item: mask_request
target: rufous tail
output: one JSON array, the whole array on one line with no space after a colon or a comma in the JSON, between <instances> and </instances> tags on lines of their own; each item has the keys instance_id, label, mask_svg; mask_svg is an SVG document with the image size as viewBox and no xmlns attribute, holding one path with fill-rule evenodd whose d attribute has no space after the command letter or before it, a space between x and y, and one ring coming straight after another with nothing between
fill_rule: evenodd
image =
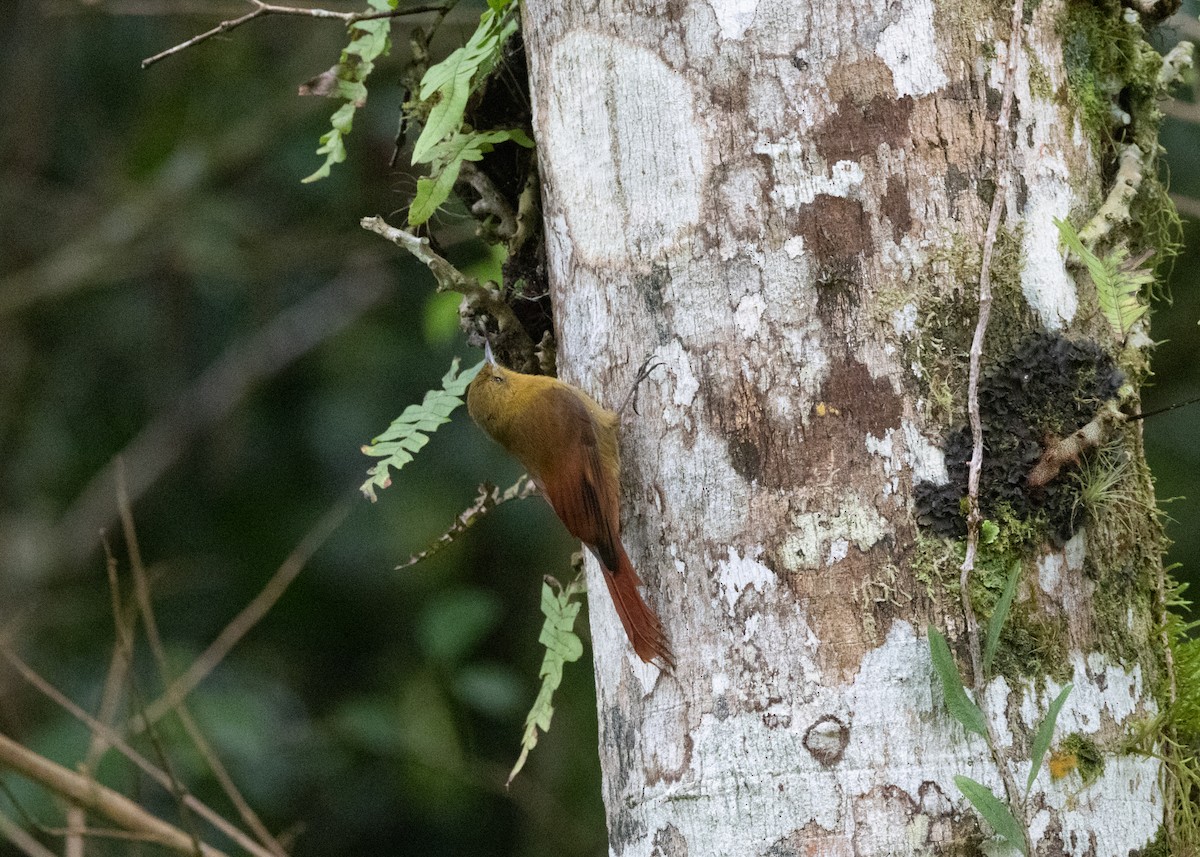
<instances>
[{"instance_id":1,"label":"rufous tail","mask_svg":"<svg viewBox=\"0 0 1200 857\"><path fill-rule=\"evenodd\" d=\"M601 564L605 580L618 615L636 654L645 662L650 663L657 659L668 668L674 668L673 657L659 618L643 599L638 589L640 581L622 545L618 542L616 546L618 563L616 571L611 571Z\"/></svg>"}]
</instances>

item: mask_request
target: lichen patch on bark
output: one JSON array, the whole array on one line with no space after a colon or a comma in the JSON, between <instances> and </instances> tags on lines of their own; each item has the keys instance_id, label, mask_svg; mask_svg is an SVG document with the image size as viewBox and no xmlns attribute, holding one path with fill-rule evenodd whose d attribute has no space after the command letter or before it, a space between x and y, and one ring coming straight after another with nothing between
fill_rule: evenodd
<instances>
[{"instance_id":1,"label":"lichen patch on bark","mask_svg":"<svg viewBox=\"0 0 1200 857\"><path fill-rule=\"evenodd\" d=\"M885 62L892 73L894 90L898 96L927 95L945 86L949 79L940 64L935 36L933 0L917 0L897 5L901 10L896 19L883 30L875 47L876 54Z\"/></svg>"},{"instance_id":2,"label":"lichen patch on bark","mask_svg":"<svg viewBox=\"0 0 1200 857\"><path fill-rule=\"evenodd\" d=\"M596 32L578 30L565 35L550 57L551 73L559 82L552 94L545 93L543 105L549 134L562 142L543 151L578 254L589 264L628 263L640 268L682 243L699 221L701 193L707 168L689 83L654 53L633 43ZM574 61L579 54L602 58L601 62L582 64ZM653 115L645 112L653 104Z\"/></svg>"}]
</instances>

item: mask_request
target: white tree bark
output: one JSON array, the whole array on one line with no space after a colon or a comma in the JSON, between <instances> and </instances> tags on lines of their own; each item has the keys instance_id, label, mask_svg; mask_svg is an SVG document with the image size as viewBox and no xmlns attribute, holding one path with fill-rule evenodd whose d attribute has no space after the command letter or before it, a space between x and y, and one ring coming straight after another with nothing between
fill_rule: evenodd
<instances>
[{"instance_id":1,"label":"white tree bark","mask_svg":"<svg viewBox=\"0 0 1200 857\"><path fill-rule=\"evenodd\" d=\"M636 661L591 563L591 612L610 847L614 855L860 855L1008 853L953 785L958 773L1005 792L988 747L947 716L928 655L927 622L961 636L964 619L954 600L931 599L913 572L913 483L947 481L940 424L929 397L928 327L950 323L972 331L979 255L994 168L996 100L1003 85L1009 10L978 3L936 5L930 0L526 0L525 16L561 374L614 406L643 358L652 353L666 365L640 389L640 416L628 415L623 435L625 539L676 652L673 674ZM1019 316L1032 328L1096 335L1095 302L1065 266L1051 218L1077 213L1103 192L1094 152L1066 100L1057 0L1045 0L1031 14L1017 68L1012 188L1005 223L1020 239ZM1086 618L1095 585L1085 573L1086 537L1030 560L1021 594L1065 627L1074 685L1056 734L1077 732L1109 747L1132 722L1157 711L1148 686L1157 663L1110 654ZM1027 807L1037 853L1123 857L1153 839L1164 815L1157 762L1143 756L1113 754L1095 784L1040 775ZM986 707L1022 785L1028 772L1028 741L1061 684L994 679ZM1130 628L1153 626L1145 599L1129 606ZM966 374L947 378L962 423ZM1051 93L1037 96L1034 75L1047 75ZM944 317L956 299L964 317Z\"/></svg>"}]
</instances>

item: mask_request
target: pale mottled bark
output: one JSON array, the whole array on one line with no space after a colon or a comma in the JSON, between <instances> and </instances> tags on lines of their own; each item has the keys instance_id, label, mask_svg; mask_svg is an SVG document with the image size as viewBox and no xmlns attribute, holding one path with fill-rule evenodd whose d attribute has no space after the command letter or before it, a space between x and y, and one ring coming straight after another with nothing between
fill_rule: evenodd
<instances>
[{"instance_id":1,"label":"pale mottled bark","mask_svg":"<svg viewBox=\"0 0 1200 857\"><path fill-rule=\"evenodd\" d=\"M629 418L623 436L626 542L674 646L678 666L672 675L636 661L604 596L590 599L611 852L617 855L852 855L972 853L989 834L952 784L963 773L1003 791L987 747L945 716L922 629L930 620L961 634L962 615L913 578L913 484L946 479L941 430L930 401L927 327L934 321L974 328L968 297L962 319L942 318L952 299L975 288L995 140L995 100L1002 85L1008 9L976 3L935 5L931 0L817 0L526 1L525 15L561 373L610 404L619 402L638 364L651 352L666 365L640 391L641 416ZM1052 221L1102 192L1093 153L1063 97L1031 95L1031 58L1060 94L1064 85L1055 0L1033 11L1016 82L1015 170L1006 226L1021 237L1020 310L1047 331L1097 331L1093 295L1084 295L1063 263ZM1144 664L1108 653L1087 619L1091 599L1082 535L1030 565L1023 594L1066 625L1076 688L1060 718L1060 731L1112 739L1134 718L1155 711ZM1040 778L1030 805L1031 832L1043 853L1123 855L1152 839L1163 818L1156 762L1129 755L1112 757L1096 785ZM1011 687L1003 677L989 685L989 710L1024 782L1029 736L1059 685ZM966 377L949 377L961 422ZM1130 622L1148 629L1147 608L1130 606Z\"/></svg>"}]
</instances>

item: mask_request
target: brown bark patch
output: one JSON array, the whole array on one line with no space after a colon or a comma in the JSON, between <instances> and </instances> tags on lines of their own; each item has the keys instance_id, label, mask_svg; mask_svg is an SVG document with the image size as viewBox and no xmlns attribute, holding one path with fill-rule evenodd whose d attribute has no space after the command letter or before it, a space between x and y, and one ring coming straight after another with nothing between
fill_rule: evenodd
<instances>
[{"instance_id":1,"label":"brown bark patch","mask_svg":"<svg viewBox=\"0 0 1200 857\"><path fill-rule=\"evenodd\" d=\"M881 438L901 424L901 402L886 379L874 379L864 365L844 354L834 362L820 394L827 416L810 419L797 453L802 459L800 474L809 495L808 508L830 510L832 520L845 505L848 487L859 498L876 498L881 520L895 520L896 512L887 505L904 503L903 496L883 494L889 478L881 461L867 452L863 438L868 434ZM863 618L870 613L866 596L880 589L874 582L894 558L895 538L885 532L875 544L868 547L851 543L843 559L831 565L808 566L783 577L796 599L809 604L808 611L821 642L816 655L822 669L849 681L859 669L863 654L878 643L877 635L886 633L890 620L871 626ZM886 587L911 591L909 580L886 580ZM779 564L795 569L796 557L784 556Z\"/></svg>"},{"instance_id":2,"label":"brown bark patch","mask_svg":"<svg viewBox=\"0 0 1200 857\"><path fill-rule=\"evenodd\" d=\"M890 625L875 620L871 626L864 622L864 593L870 591L871 580L892 556L892 538L885 536L881 542L865 552L852 544L846 557L832 566L804 570L787 575L784 579L795 598L808 606L807 612L820 643L815 652L815 659L822 672L843 682L852 681L861 668L863 655L879 644L879 638L885 636Z\"/></svg>"},{"instance_id":3,"label":"brown bark patch","mask_svg":"<svg viewBox=\"0 0 1200 857\"><path fill-rule=\"evenodd\" d=\"M841 443L850 447L845 451L855 458L866 458L861 439L868 433L876 437L883 437L887 429L900 427L903 405L886 378L873 378L865 364L847 358L834 363L820 391L820 400L834 406L840 412L843 425L839 431L840 438L826 437L830 443Z\"/></svg>"},{"instance_id":4,"label":"brown bark patch","mask_svg":"<svg viewBox=\"0 0 1200 857\"><path fill-rule=\"evenodd\" d=\"M771 844L763 854L763 857L851 857L855 852L843 833L839 831L829 831L813 821Z\"/></svg>"},{"instance_id":5,"label":"brown bark patch","mask_svg":"<svg viewBox=\"0 0 1200 857\"><path fill-rule=\"evenodd\" d=\"M762 486L778 488L795 483L798 473L795 462L795 427L780 424L774 419L765 401L765 395L749 380L739 375L732 391L727 396L722 392L713 394L708 401L711 416L725 438L731 465L747 483L756 482ZM710 390L722 390L722 386L714 381L708 384Z\"/></svg>"},{"instance_id":6,"label":"brown bark patch","mask_svg":"<svg viewBox=\"0 0 1200 857\"><path fill-rule=\"evenodd\" d=\"M882 143L895 148L905 148L911 139L909 120L915 103L910 95L899 99L884 95L877 96L862 104L852 94L838 101L837 112L816 131L815 140L818 152L831 164L844 160L860 161L864 156L873 156Z\"/></svg>"},{"instance_id":7,"label":"brown bark patch","mask_svg":"<svg viewBox=\"0 0 1200 857\"><path fill-rule=\"evenodd\" d=\"M714 104L730 116L744 115L748 108L748 100L750 89L750 76L749 71L743 68L732 69L733 79L728 81L721 80L711 89L709 97Z\"/></svg>"},{"instance_id":8,"label":"brown bark patch","mask_svg":"<svg viewBox=\"0 0 1200 857\"><path fill-rule=\"evenodd\" d=\"M912 226L912 219L907 186L895 179L889 179L887 185L887 191L880 200L881 213L889 219L891 225L893 242L899 244L902 239L910 230Z\"/></svg>"},{"instance_id":9,"label":"brown bark patch","mask_svg":"<svg viewBox=\"0 0 1200 857\"><path fill-rule=\"evenodd\" d=\"M872 232L869 220L860 201L826 194L818 194L813 202L792 213L789 219L792 232L801 236L804 240L806 250L814 257L821 267L827 267L840 261L857 259L872 246Z\"/></svg>"},{"instance_id":10,"label":"brown bark patch","mask_svg":"<svg viewBox=\"0 0 1200 857\"><path fill-rule=\"evenodd\" d=\"M883 60L874 56L852 63L837 63L831 69L826 83L831 100L839 104L848 99L854 99L860 104L869 103L881 98L894 102L894 79L891 71Z\"/></svg>"}]
</instances>

